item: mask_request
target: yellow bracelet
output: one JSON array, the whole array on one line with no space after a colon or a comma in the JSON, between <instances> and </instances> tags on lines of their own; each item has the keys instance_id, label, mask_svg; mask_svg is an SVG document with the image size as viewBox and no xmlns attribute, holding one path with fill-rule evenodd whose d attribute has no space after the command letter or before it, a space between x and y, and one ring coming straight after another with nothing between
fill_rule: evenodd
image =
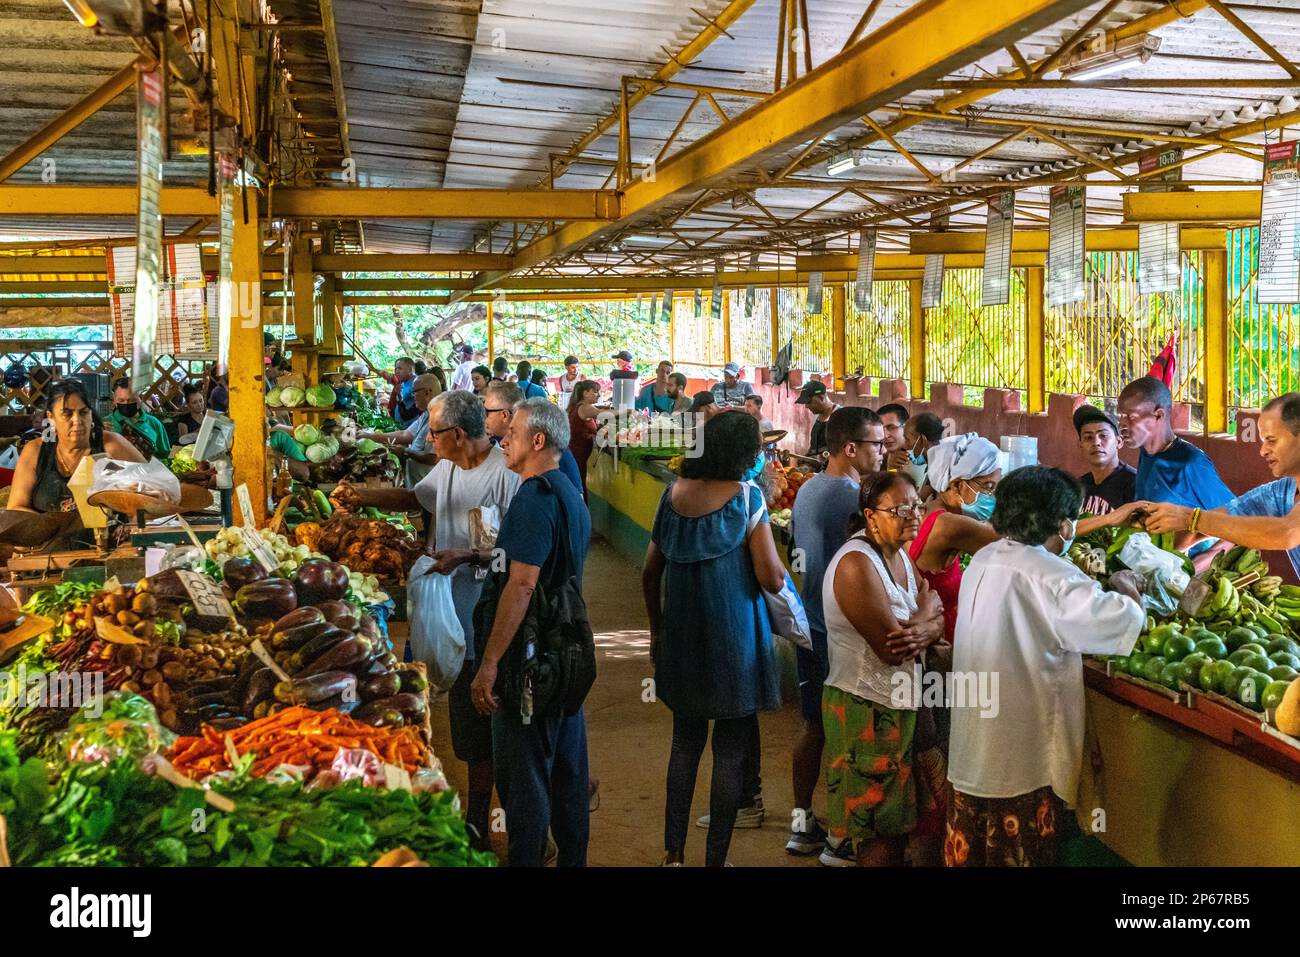
<instances>
[{"instance_id":1,"label":"yellow bracelet","mask_svg":"<svg viewBox=\"0 0 1300 957\"><path fill-rule=\"evenodd\" d=\"M1192 516L1188 530L1190 532L1196 532L1201 513L1201 509L1199 507L1193 509Z\"/></svg>"}]
</instances>

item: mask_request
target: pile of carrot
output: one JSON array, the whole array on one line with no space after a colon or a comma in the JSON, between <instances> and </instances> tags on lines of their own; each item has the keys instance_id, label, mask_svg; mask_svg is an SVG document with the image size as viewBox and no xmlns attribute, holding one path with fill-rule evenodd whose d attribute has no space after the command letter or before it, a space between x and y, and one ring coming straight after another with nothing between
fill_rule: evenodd
<instances>
[{"instance_id":1,"label":"pile of carrot","mask_svg":"<svg viewBox=\"0 0 1300 957\"><path fill-rule=\"evenodd\" d=\"M194 780L231 768L227 739L241 758L250 752L256 755L251 774L260 778L281 764L312 767L317 771L330 769L338 750L360 748L373 752L384 762L402 767L412 773L428 765L429 750L414 727L373 727L354 720L336 710L315 711L305 707L292 707L225 733L205 725L200 736L179 737L168 755L176 770Z\"/></svg>"}]
</instances>

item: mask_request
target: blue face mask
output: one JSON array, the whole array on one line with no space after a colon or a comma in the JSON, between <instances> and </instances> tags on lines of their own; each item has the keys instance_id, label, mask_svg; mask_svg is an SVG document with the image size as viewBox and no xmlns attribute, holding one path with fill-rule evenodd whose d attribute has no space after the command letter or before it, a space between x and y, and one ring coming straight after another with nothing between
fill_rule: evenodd
<instances>
[{"instance_id":1,"label":"blue face mask","mask_svg":"<svg viewBox=\"0 0 1300 957\"><path fill-rule=\"evenodd\" d=\"M755 480L761 473L765 465L765 456L760 452L752 466L742 474L741 481L747 482Z\"/></svg>"},{"instance_id":2,"label":"blue face mask","mask_svg":"<svg viewBox=\"0 0 1300 957\"><path fill-rule=\"evenodd\" d=\"M987 492L979 491L977 495L975 501L969 504L963 502L961 506L963 514L982 522L988 522L995 508L995 496Z\"/></svg>"}]
</instances>

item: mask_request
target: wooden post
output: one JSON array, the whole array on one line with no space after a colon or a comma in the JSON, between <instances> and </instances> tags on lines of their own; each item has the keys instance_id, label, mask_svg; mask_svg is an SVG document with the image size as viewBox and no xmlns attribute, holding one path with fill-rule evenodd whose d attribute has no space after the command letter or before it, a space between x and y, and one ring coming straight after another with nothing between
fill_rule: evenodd
<instances>
[{"instance_id":1,"label":"wooden post","mask_svg":"<svg viewBox=\"0 0 1300 957\"><path fill-rule=\"evenodd\" d=\"M1045 375L1044 271L1044 267L1028 267L1026 271L1026 291L1027 301L1026 324L1026 366L1027 410L1030 414L1047 412L1047 395Z\"/></svg>"},{"instance_id":2,"label":"wooden post","mask_svg":"<svg viewBox=\"0 0 1300 957\"><path fill-rule=\"evenodd\" d=\"M847 284L833 286L831 318L832 322L832 384L834 392L844 389L844 379L846 375L846 345L845 338Z\"/></svg>"},{"instance_id":3,"label":"wooden post","mask_svg":"<svg viewBox=\"0 0 1300 957\"><path fill-rule=\"evenodd\" d=\"M909 393L912 400L925 400L925 341L924 310L921 304L923 283L921 278L908 279L909 295L909 318L910 338L909 361Z\"/></svg>"},{"instance_id":4,"label":"wooden post","mask_svg":"<svg viewBox=\"0 0 1300 957\"><path fill-rule=\"evenodd\" d=\"M1205 428L1207 433L1226 433L1228 429L1228 414L1230 394L1228 368L1229 324L1229 287L1227 267L1227 253L1225 249L1205 250L1205 343L1204 347L1205 405Z\"/></svg>"}]
</instances>

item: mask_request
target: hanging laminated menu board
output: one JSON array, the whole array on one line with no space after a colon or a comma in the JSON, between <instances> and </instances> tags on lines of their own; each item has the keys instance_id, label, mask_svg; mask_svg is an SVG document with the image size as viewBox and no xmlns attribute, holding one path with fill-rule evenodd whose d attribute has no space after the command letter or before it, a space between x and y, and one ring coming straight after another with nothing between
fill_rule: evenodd
<instances>
[{"instance_id":1,"label":"hanging laminated menu board","mask_svg":"<svg viewBox=\"0 0 1300 957\"><path fill-rule=\"evenodd\" d=\"M1300 140L1266 146L1264 180L1262 195L1258 261L1257 302L1261 304L1286 304L1300 302L1300 151Z\"/></svg>"},{"instance_id":2,"label":"hanging laminated menu board","mask_svg":"<svg viewBox=\"0 0 1300 957\"><path fill-rule=\"evenodd\" d=\"M661 321L667 322L671 321L673 312L673 302L675 293L673 289L669 289L664 292L662 303Z\"/></svg>"},{"instance_id":3,"label":"hanging laminated menu board","mask_svg":"<svg viewBox=\"0 0 1300 957\"><path fill-rule=\"evenodd\" d=\"M922 308L935 308L940 305L942 298L944 275L944 256L940 254L927 254L925 261L922 283L922 291L921 304Z\"/></svg>"},{"instance_id":4,"label":"hanging laminated menu board","mask_svg":"<svg viewBox=\"0 0 1300 957\"><path fill-rule=\"evenodd\" d=\"M114 354L118 356L129 356L133 345L135 300L136 252L135 247L109 247L106 254L106 270L110 299Z\"/></svg>"},{"instance_id":5,"label":"hanging laminated menu board","mask_svg":"<svg viewBox=\"0 0 1300 957\"><path fill-rule=\"evenodd\" d=\"M1180 237L1180 223L1140 223L1138 231L1138 292L1143 295L1178 291L1181 282ZM1181 166L1174 166L1182 160L1181 149L1167 149L1153 155L1144 156L1140 161L1140 173L1145 175L1139 186L1139 192L1164 192L1181 179ZM1155 169L1163 172L1154 174Z\"/></svg>"},{"instance_id":6,"label":"hanging laminated menu board","mask_svg":"<svg viewBox=\"0 0 1300 957\"><path fill-rule=\"evenodd\" d=\"M235 180L236 166L234 158L225 152L218 155L219 227L219 248L217 294L217 318L216 360L224 371L228 358L234 297L233 282L233 255Z\"/></svg>"},{"instance_id":7,"label":"hanging laminated menu board","mask_svg":"<svg viewBox=\"0 0 1300 957\"><path fill-rule=\"evenodd\" d=\"M159 313L163 226L160 206L164 145L162 136L164 83L161 70L139 68L137 75L138 197L136 256L132 341L132 391L141 395L153 384L154 360Z\"/></svg>"},{"instance_id":8,"label":"hanging laminated menu board","mask_svg":"<svg viewBox=\"0 0 1300 957\"><path fill-rule=\"evenodd\" d=\"M755 286L751 283L746 285L745 296L745 315L750 317L753 313L755 296ZM749 263L749 270L751 273L757 271L760 259L758 251L750 254Z\"/></svg>"},{"instance_id":9,"label":"hanging laminated menu board","mask_svg":"<svg viewBox=\"0 0 1300 957\"><path fill-rule=\"evenodd\" d=\"M711 319L720 321L722 313L722 297L723 295L721 277L721 273L719 269L715 269L711 294Z\"/></svg>"},{"instance_id":10,"label":"hanging laminated menu board","mask_svg":"<svg viewBox=\"0 0 1300 957\"><path fill-rule=\"evenodd\" d=\"M201 248L195 244L172 244L165 249L166 274L168 281L162 296L163 320L159 327L166 327L168 337L159 336L159 347L173 354L202 353L209 349L209 335L206 305L206 283L202 267Z\"/></svg>"},{"instance_id":11,"label":"hanging laminated menu board","mask_svg":"<svg viewBox=\"0 0 1300 957\"><path fill-rule=\"evenodd\" d=\"M207 345L204 349L178 352L175 357L181 359L211 362L218 358L218 344L220 335L219 322L219 285L215 282L207 283L204 293L204 310L207 327Z\"/></svg>"},{"instance_id":12,"label":"hanging laminated menu board","mask_svg":"<svg viewBox=\"0 0 1300 957\"><path fill-rule=\"evenodd\" d=\"M871 310L873 300L872 289L876 249L876 231L873 227L861 230L859 238L859 257L855 285L854 306L860 311Z\"/></svg>"},{"instance_id":13,"label":"hanging laminated menu board","mask_svg":"<svg viewBox=\"0 0 1300 957\"><path fill-rule=\"evenodd\" d=\"M824 280L823 273L819 271L809 274L805 305L805 313L811 315L822 315Z\"/></svg>"},{"instance_id":14,"label":"hanging laminated menu board","mask_svg":"<svg viewBox=\"0 0 1300 957\"><path fill-rule=\"evenodd\" d=\"M1054 306L1079 301L1085 298L1084 261L1085 254L1084 235L1086 211L1086 198L1084 186L1059 185L1051 187L1049 209L1049 238L1046 268L1047 305Z\"/></svg>"},{"instance_id":15,"label":"hanging laminated menu board","mask_svg":"<svg viewBox=\"0 0 1300 957\"><path fill-rule=\"evenodd\" d=\"M986 237L982 275L981 306L1006 305L1009 301L1009 286L1015 201L1015 191L1007 191L991 197L988 204L986 226Z\"/></svg>"}]
</instances>

